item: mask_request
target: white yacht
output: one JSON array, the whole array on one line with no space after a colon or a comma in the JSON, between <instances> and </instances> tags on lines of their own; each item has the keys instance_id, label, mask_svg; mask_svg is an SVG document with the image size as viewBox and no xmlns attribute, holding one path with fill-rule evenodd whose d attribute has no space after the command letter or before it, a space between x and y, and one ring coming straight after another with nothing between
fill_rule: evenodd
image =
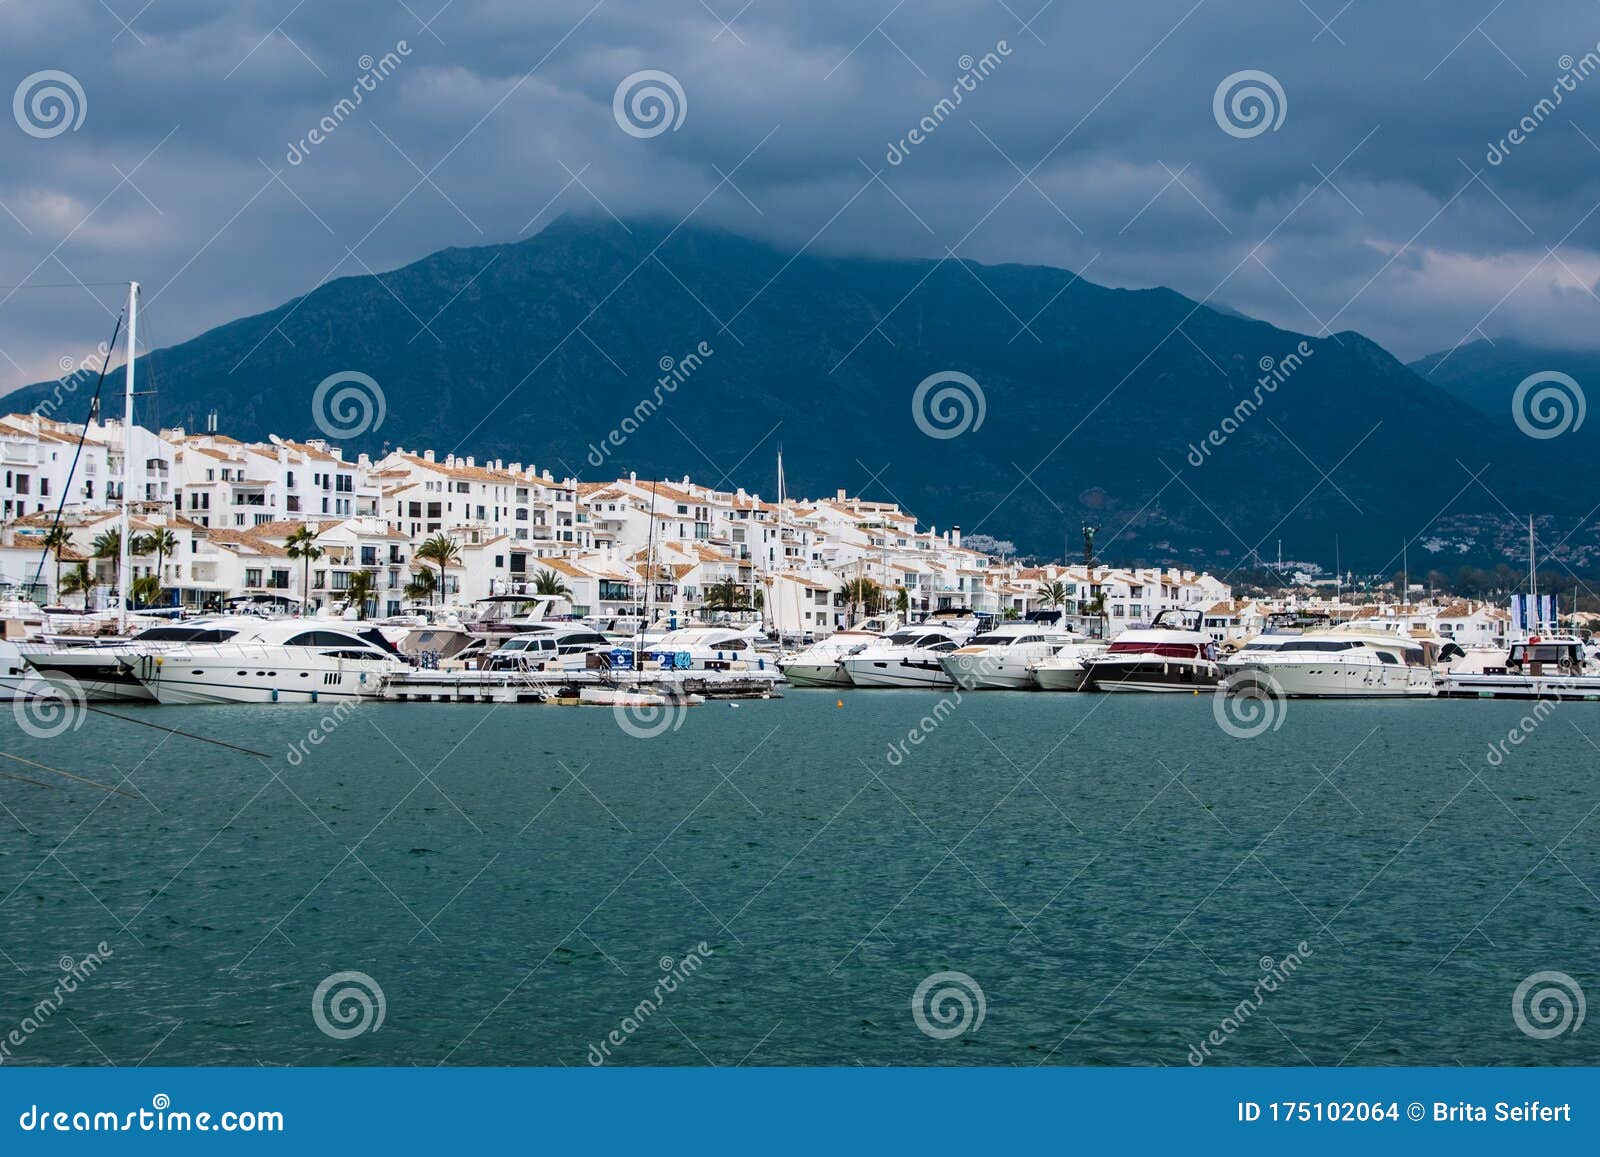
<instances>
[{"instance_id":1,"label":"white yacht","mask_svg":"<svg viewBox=\"0 0 1600 1157\"><path fill-rule=\"evenodd\" d=\"M1354 698L1431 697L1439 692L1435 664L1442 652L1432 640L1410 638L1391 631L1352 626L1294 634L1261 634L1220 663L1224 687L1230 692L1264 688L1286 697L1335 697ZM1461 653L1452 643L1446 649Z\"/></svg>"},{"instance_id":2,"label":"white yacht","mask_svg":"<svg viewBox=\"0 0 1600 1157\"><path fill-rule=\"evenodd\" d=\"M798 687L850 687L852 682L840 663L844 657L893 632L900 625L895 617L875 615L852 627L840 630L782 660L780 666L786 678Z\"/></svg>"},{"instance_id":3,"label":"white yacht","mask_svg":"<svg viewBox=\"0 0 1600 1157\"><path fill-rule=\"evenodd\" d=\"M1158 613L1150 626L1125 630L1112 642L1103 655L1088 659L1084 689L1105 691L1190 692L1215 688L1219 678L1214 639L1201 630L1202 613L1197 609L1169 608Z\"/></svg>"},{"instance_id":4,"label":"white yacht","mask_svg":"<svg viewBox=\"0 0 1600 1157\"><path fill-rule=\"evenodd\" d=\"M972 638L968 643L943 655L939 662L946 674L962 689L1033 690L1036 686L1031 667L1050 658L1063 647L1087 641L1061 625L1059 615L1046 619L998 624Z\"/></svg>"},{"instance_id":5,"label":"white yacht","mask_svg":"<svg viewBox=\"0 0 1600 1157\"><path fill-rule=\"evenodd\" d=\"M1455 660L1445 672L1441 693L1450 698L1485 698L1585 700L1600 699L1600 670L1587 654L1583 638L1568 631L1544 631L1511 643L1506 651L1485 651L1474 648Z\"/></svg>"},{"instance_id":6,"label":"white yacht","mask_svg":"<svg viewBox=\"0 0 1600 1157\"><path fill-rule=\"evenodd\" d=\"M5 639L0 639L0 701L11 701L19 699L28 699L47 692L50 686L38 673L27 664L18 643Z\"/></svg>"},{"instance_id":7,"label":"white yacht","mask_svg":"<svg viewBox=\"0 0 1600 1157\"><path fill-rule=\"evenodd\" d=\"M966 627L924 624L902 628L846 656L840 662L854 687L915 688L928 689L953 687L953 681L945 672L940 662L944 655L958 648L972 634Z\"/></svg>"},{"instance_id":8,"label":"white yacht","mask_svg":"<svg viewBox=\"0 0 1600 1157\"><path fill-rule=\"evenodd\" d=\"M224 641L164 644L148 647L133 661L133 672L160 704L271 703L299 703L378 698L386 676L411 670L379 630L364 623L343 624L332 620L266 619L241 628Z\"/></svg>"},{"instance_id":9,"label":"white yacht","mask_svg":"<svg viewBox=\"0 0 1600 1157\"><path fill-rule=\"evenodd\" d=\"M86 702L155 702L155 696L135 672L141 658L180 645L222 643L257 628L263 620L254 616L221 616L150 627L128 638L104 640L57 637L20 645L21 656L38 675L71 696L79 696Z\"/></svg>"},{"instance_id":10,"label":"white yacht","mask_svg":"<svg viewBox=\"0 0 1600 1157\"><path fill-rule=\"evenodd\" d=\"M1033 665L1029 670L1037 686L1046 691L1079 691L1083 689L1089 670L1089 662L1105 654L1108 647L1102 642L1079 639L1057 650L1054 655Z\"/></svg>"}]
</instances>

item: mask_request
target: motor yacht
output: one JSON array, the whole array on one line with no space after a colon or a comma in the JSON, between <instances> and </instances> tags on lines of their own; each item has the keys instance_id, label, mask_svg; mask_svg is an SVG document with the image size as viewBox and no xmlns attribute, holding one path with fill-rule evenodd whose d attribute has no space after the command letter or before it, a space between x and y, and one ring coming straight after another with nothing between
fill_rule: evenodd
<instances>
[{"instance_id":1,"label":"motor yacht","mask_svg":"<svg viewBox=\"0 0 1600 1157\"><path fill-rule=\"evenodd\" d=\"M1343 627L1295 634L1264 633L1252 639L1232 655L1220 662L1224 686L1230 693L1261 689L1287 697L1332 697L1355 698L1429 697L1438 693L1439 678L1435 664L1443 657L1462 654L1453 642L1442 648L1432 640L1407 637L1387 630Z\"/></svg>"},{"instance_id":2,"label":"motor yacht","mask_svg":"<svg viewBox=\"0 0 1600 1157\"><path fill-rule=\"evenodd\" d=\"M952 687L954 682L939 663L943 656L961 646L972 635L969 627L924 624L902 628L843 657L840 662L854 687L938 689Z\"/></svg>"},{"instance_id":3,"label":"motor yacht","mask_svg":"<svg viewBox=\"0 0 1600 1157\"><path fill-rule=\"evenodd\" d=\"M1104 691L1190 692L1214 688L1219 681L1215 641L1202 630L1202 611L1190 608L1169 608L1158 613L1150 626L1125 629L1109 646L1105 654L1088 659L1084 689Z\"/></svg>"},{"instance_id":4,"label":"motor yacht","mask_svg":"<svg viewBox=\"0 0 1600 1157\"><path fill-rule=\"evenodd\" d=\"M1078 639L1056 651L1052 656L1033 665L1030 670L1034 683L1044 691L1082 691L1089 672L1089 662L1105 654L1108 648L1104 642Z\"/></svg>"},{"instance_id":5,"label":"motor yacht","mask_svg":"<svg viewBox=\"0 0 1600 1157\"><path fill-rule=\"evenodd\" d=\"M256 616L219 616L148 627L129 638L104 640L67 636L54 636L19 646L22 659L39 675L66 694L90 702L156 702L156 697L139 677L136 670L141 658L184 645L224 643L242 634L254 631L264 621Z\"/></svg>"},{"instance_id":6,"label":"motor yacht","mask_svg":"<svg viewBox=\"0 0 1600 1157\"><path fill-rule=\"evenodd\" d=\"M134 673L160 704L269 703L309 703L377 698L385 678L411 669L379 630L366 624L300 619L265 619L231 632L225 641L164 644L143 648L131 665Z\"/></svg>"},{"instance_id":7,"label":"motor yacht","mask_svg":"<svg viewBox=\"0 0 1600 1157\"><path fill-rule=\"evenodd\" d=\"M1568 631L1546 631L1512 642L1505 651L1474 649L1461 655L1445 670L1441 692L1446 697L1577 700L1600 700L1600 670L1589 657L1583 638Z\"/></svg>"},{"instance_id":8,"label":"motor yacht","mask_svg":"<svg viewBox=\"0 0 1600 1157\"><path fill-rule=\"evenodd\" d=\"M786 678L798 687L850 687L852 682L840 663L844 657L892 633L899 626L898 619L888 616L874 616L853 627L840 630L780 661L780 666Z\"/></svg>"},{"instance_id":9,"label":"motor yacht","mask_svg":"<svg viewBox=\"0 0 1600 1157\"><path fill-rule=\"evenodd\" d=\"M941 656L940 663L945 673L962 689L1032 690L1037 686L1031 668L1069 645L1088 641L1060 624L1059 616L1040 620L1002 623L974 636L968 643Z\"/></svg>"}]
</instances>

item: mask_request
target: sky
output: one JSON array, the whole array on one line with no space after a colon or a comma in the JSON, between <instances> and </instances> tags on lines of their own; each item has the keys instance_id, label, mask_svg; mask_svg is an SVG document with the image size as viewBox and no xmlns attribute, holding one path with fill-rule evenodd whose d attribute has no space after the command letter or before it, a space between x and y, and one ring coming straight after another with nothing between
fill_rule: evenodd
<instances>
[{"instance_id":1,"label":"sky","mask_svg":"<svg viewBox=\"0 0 1600 1157\"><path fill-rule=\"evenodd\" d=\"M440 249L525 239L566 211L718 225L806 251L1052 264L1117 287L1162 286L1308 334L1360 330L1405 360L1483 337L1578 349L1600 343L1600 4L1595 1L1139 0L1114 5L1048 0L538 0L0 0L0 71L14 114L0 126L0 390L56 376L108 337L124 280L142 282L141 347L169 345L302 294L329 279L395 268Z\"/></svg>"}]
</instances>

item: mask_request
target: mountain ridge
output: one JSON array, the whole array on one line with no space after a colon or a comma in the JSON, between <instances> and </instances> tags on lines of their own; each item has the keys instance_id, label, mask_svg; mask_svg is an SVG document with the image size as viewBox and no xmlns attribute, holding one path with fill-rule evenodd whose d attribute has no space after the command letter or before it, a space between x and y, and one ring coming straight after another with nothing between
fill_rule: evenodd
<instances>
[{"instance_id":1,"label":"mountain ridge","mask_svg":"<svg viewBox=\"0 0 1600 1157\"><path fill-rule=\"evenodd\" d=\"M1354 330L1317 338L1196 302L1170 288L1110 289L1056 267L934 258L899 260L791 252L720 229L638 220L623 223L568 215L523 241L444 249L381 274L346 277L139 359L163 393L155 416L186 423L217 408L221 430L241 438L319 436L310 403L319 381L346 370L371 375L385 394L385 423L341 443L371 453L399 445L526 461L584 479L598 476L586 455L659 390L663 360L710 348L605 458L602 474L639 473L770 492L777 444L784 444L790 493L830 494L839 487L901 503L927 522L1010 538L1025 552L1054 556L1088 524L1100 524L1108 557L1230 568L1256 553L1328 558L1380 565L1419 531L1453 559L1499 559L1507 509L1578 515L1569 487L1547 485L1532 465L1555 460L1566 479L1597 480L1591 461L1530 439L1417 374ZM956 437L926 436L911 408L919 383L952 372L979 383L985 418ZM1431 461L1417 441L1458 447L1463 465ZM13 392L13 408L42 398L52 382ZM1600 546L1582 534L1571 544L1580 562ZM1191 452L1218 439L1197 465Z\"/></svg>"}]
</instances>

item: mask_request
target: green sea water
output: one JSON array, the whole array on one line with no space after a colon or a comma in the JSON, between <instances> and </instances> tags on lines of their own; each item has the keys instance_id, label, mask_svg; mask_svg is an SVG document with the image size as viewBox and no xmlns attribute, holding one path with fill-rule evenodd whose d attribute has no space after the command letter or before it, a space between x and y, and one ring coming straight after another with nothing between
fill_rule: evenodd
<instances>
[{"instance_id":1,"label":"green sea water","mask_svg":"<svg viewBox=\"0 0 1600 1157\"><path fill-rule=\"evenodd\" d=\"M1219 726L1210 697L973 694L957 704L930 693L795 691L778 701L694 706L649 739L631 736L605 707L369 705L328 721L318 707L116 708L119 714L259 749L266 760L93 713L62 735L41 739L0 711L3 751L137 793L130 800L8 760L0 769L53 785L0 780L0 1032L6 1064L454 1065L1035 1064L1600 1064L1600 1024L1578 1025L1577 993L1600 994L1600 704L1566 704L1528 723L1527 705L1486 702L1292 702L1262 735L1238 739ZM61 979L92 952L101 959L67 992Z\"/></svg>"}]
</instances>

